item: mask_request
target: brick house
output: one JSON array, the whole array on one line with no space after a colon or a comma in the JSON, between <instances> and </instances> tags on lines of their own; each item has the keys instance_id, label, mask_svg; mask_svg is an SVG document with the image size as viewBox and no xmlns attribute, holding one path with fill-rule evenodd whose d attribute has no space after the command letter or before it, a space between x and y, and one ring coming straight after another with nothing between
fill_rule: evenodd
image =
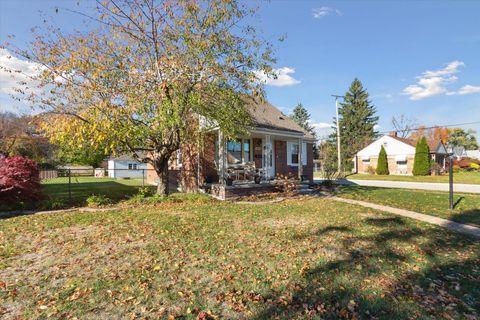
<instances>
[{"instance_id":1,"label":"brick house","mask_svg":"<svg viewBox=\"0 0 480 320\"><path fill-rule=\"evenodd\" d=\"M388 135L383 136L376 140L366 147L358 152L353 160L354 162L354 169L356 173L369 173L369 171L376 169L379 154L382 144L387 152L388 165L389 171L391 175L412 175L415 151L417 141L412 139L398 137L394 131ZM445 146L441 140L427 141L429 148L429 153L432 160L438 164L440 168L445 169L448 154Z\"/></svg>"},{"instance_id":2,"label":"brick house","mask_svg":"<svg viewBox=\"0 0 480 320\"><path fill-rule=\"evenodd\" d=\"M248 108L253 123L248 135L239 137L234 140L226 140L218 128L207 129L203 136L202 141L196 145L183 145L172 161L170 167L170 187L187 192L200 190L214 193L218 197L223 199L228 198L230 194L242 194L259 192L268 190L277 176L290 174L306 182L313 182L313 147L316 139L278 109L266 101L249 101ZM155 185L158 178L153 170L148 170L147 182Z\"/></svg>"}]
</instances>

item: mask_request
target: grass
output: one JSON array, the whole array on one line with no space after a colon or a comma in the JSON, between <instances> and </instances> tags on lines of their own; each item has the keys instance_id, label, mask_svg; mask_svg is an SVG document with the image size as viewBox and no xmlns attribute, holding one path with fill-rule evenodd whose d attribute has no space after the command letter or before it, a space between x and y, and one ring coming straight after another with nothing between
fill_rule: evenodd
<instances>
[{"instance_id":1,"label":"grass","mask_svg":"<svg viewBox=\"0 0 480 320\"><path fill-rule=\"evenodd\" d=\"M0 317L12 319L18 316L29 319L59 318L100 319L126 318L205 319L213 318L260 319L304 319L308 318L327 319L474 319L480 317L480 254L478 241L433 226L367 209L320 198L306 198L268 205L243 205L194 197L181 202L165 203L158 207L107 212L51 214L19 217L0 220Z\"/></svg>"},{"instance_id":2,"label":"grass","mask_svg":"<svg viewBox=\"0 0 480 320\"><path fill-rule=\"evenodd\" d=\"M401 208L431 215L464 223L476 224L480 226L480 194L470 194L454 193L454 210L449 210L449 196L448 192L429 191L418 190L382 188L361 186L340 186L337 196L348 198L367 201L380 204Z\"/></svg>"},{"instance_id":3,"label":"grass","mask_svg":"<svg viewBox=\"0 0 480 320\"><path fill-rule=\"evenodd\" d=\"M1 210L33 209L37 208L44 209L55 209L79 206L85 206L88 197L94 195L107 197L114 203L127 199L138 192L140 186L142 188L142 179L124 179L85 177L71 177L70 192L69 187L68 177L61 177L42 181L42 190L45 200L35 203L18 203L12 206L0 206ZM153 191L154 186L145 185Z\"/></svg>"},{"instance_id":4,"label":"grass","mask_svg":"<svg viewBox=\"0 0 480 320\"><path fill-rule=\"evenodd\" d=\"M354 180L379 180L396 181L419 182L444 183L449 183L449 178L448 174L440 176L406 176L384 175L355 174L347 175L347 179ZM454 173L454 183L471 184L480 184L480 171L471 171L469 172L460 172Z\"/></svg>"}]
</instances>

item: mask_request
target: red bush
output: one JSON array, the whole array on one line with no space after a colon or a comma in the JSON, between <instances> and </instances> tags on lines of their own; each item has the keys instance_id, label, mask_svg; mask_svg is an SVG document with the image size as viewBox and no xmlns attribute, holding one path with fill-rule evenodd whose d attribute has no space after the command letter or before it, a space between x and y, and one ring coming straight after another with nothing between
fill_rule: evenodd
<instances>
[{"instance_id":1,"label":"red bush","mask_svg":"<svg viewBox=\"0 0 480 320\"><path fill-rule=\"evenodd\" d=\"M3 202L11 203L24 200L37 200L41 198L41 193L39 171L36 162L19 156L13 156L15 157L0 158L0 203Z\"/></svg>"},{"instance_id":2,"label":"red bush","mask_svg":"<svg viewBox=\"0 0 480 320\"><path fill-rule=\"evenodd\" d=\"M453 164L463 169L468 169L471 167L471 163L480 164L480 161L475 159L467 158L463 158L459 160L454 160Z\"/></svg>"}]
</instances>

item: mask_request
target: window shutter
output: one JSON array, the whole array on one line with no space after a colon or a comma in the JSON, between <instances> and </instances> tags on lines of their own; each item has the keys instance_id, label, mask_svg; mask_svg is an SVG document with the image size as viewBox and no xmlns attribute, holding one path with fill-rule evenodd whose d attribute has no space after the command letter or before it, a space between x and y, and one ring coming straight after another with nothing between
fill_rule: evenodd
<instances>
[{"instance_id":1,"label":"window shutter","mask_svg":"<svg viewBox=\"0 0 480 320\"><path fill-rule=\"evenodd\" d=\"M307 165L307 153L306 144L304 141L302 144L302 152L301 150L302 154L301 156L302 158L302 165Z\"/></svg>"},{"instance_id":2,"label":"window shutter","mask_svg":"<svg viewBox=\"0 0 480 320\"><path fill-rule=\"evenodd\" d=\"M288 142L287 143L287 165L292 165L291 161L292 155L292 144Z\"/></svg>"}]
</instances>

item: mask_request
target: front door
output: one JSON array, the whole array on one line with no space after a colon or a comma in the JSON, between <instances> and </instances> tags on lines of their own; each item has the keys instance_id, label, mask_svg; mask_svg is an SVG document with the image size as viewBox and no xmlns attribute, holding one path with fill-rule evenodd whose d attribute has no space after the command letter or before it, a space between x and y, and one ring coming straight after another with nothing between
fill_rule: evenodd
<instances>
[{"instance_id":1,"label":"front door","mask_svg":"<svg viewBox=\"0 0 480 320\"><path fill-rule=\"evenodd\" d=\"M274 157L274 149L272 141L270 136L268 135L267 134L263 140L263 167L265 171L265 174L267 178L272 178L275 176Z\"/></svg>"}]
</instances>

